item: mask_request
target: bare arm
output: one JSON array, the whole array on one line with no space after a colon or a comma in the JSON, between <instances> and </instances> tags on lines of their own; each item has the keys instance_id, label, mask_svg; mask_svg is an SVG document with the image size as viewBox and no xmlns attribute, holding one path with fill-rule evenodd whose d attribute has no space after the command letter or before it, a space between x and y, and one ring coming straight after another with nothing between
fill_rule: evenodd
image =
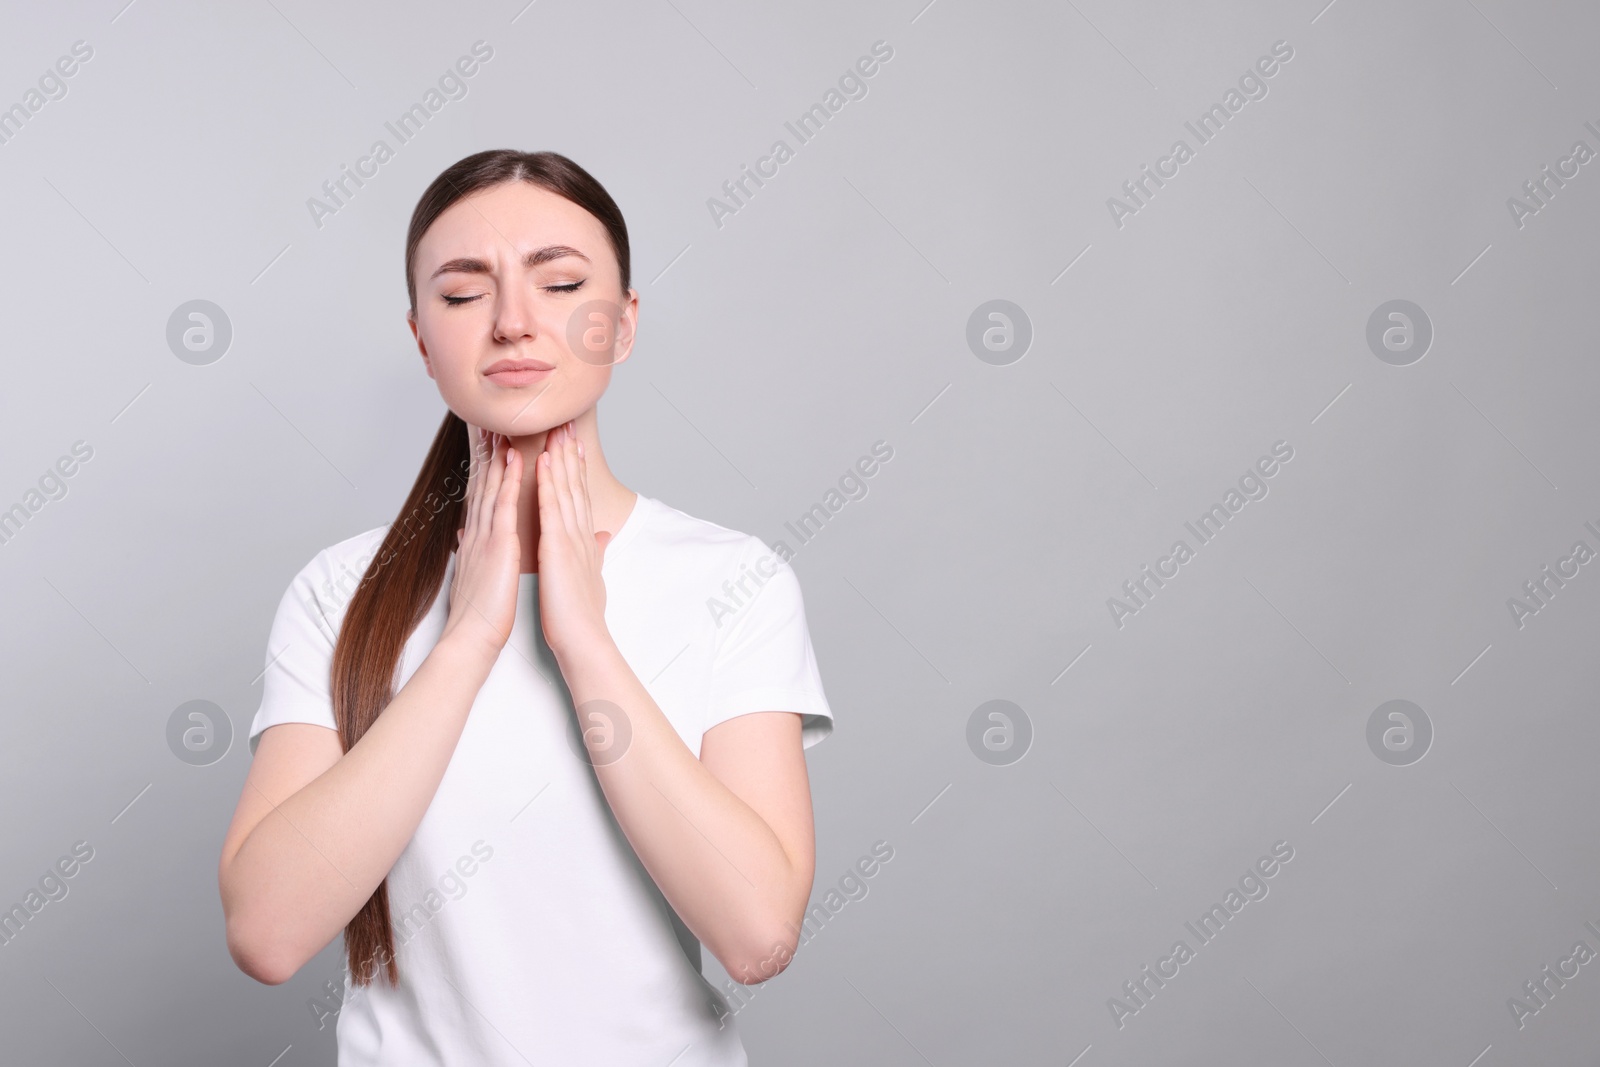
<instances>
[{"instance_id":1,"label":"bare arm","mask_svg":"<svg viewBox=\"0 0 1600 1067\"><path fill-rule=\"evenodd\" d=\"M599 634L580 651L561 656L560 665L580 715L595 772L617 821L643 865L692 933L701 940L735 980L747 985L763 982L786 968L796 950L814 873L814 828L799 714L777 711L747 714L723 722L705 733L697 760L608 636ZM618 714L626 721L626 733L605 729ZM623 736L628 740L621 752L600 745Z\"/></svg>"},{"instance_id":2,"label":"bare arm","mask_svg":"<svg viewBox=\"0 0 1600 1067\"><path fill-rule=\"evenodd\" d=\"M734 979L748 985L767 980L787 965L796 947L814 872L813 818L799 714L779 709L736 716L704 732L698 760L624 658L604 622L603 546L592 525L581 444L567 426L551 432L537 468L541 524L539 548L541 621L570 693L597 778L614 815L638 858L689 930L710 949Z\"/></svg>"},{"instance_id":3,"label":"bare arm","mask_svg":"<svg viewBox=\"0 0 1600 1067\"><path fill-rule=\"evenodd\" d=\"M284 723L264 730L221 852L218 875L230 954L244 972L269 985L284 982L339 934L384 879L411 838L436 793L475 700L511 630L515 615L520 552L516 527L515 492L520 463L511 449L508 468L501 465L502 441L497 438L488 462L473 464L445 631L429 654L364 735L345 753L334 730L314 724Z\"/></svg>"},{"instance_id":4,"label":"bare arm","mask_svg":"<svg viewBox=\"0 0 1600 1067\"><path fill-rule=\"evenodd\" d=\"M334 730L312 724L286 723L264 730L222 851L219 880L230 955L245 973L269 985L285 981L340 933L385 878L414 833L435 794L465 724L468 712L493 662L469 647L440 642L367 732L345 755Z\"/></svg>"}]
</instances>

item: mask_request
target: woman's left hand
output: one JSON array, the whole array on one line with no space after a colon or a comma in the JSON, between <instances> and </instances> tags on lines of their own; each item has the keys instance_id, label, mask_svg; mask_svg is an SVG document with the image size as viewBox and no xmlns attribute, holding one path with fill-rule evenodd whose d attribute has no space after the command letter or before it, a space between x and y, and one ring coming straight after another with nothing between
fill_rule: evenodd
<instances>
[{"instance_id":1,"label":"woman's left hand","mask_svg":"<svg viewBox=\"0 0 1600 1067\"><path fill-rule=\"evenodd\" d=\"M537 548L539 605L544 638L558 658L608 634L604 616L606 592L601 572L605 547L613 534L594 530L586 473L586 461L572 421L554 428L546 435L546 448L538 457L536 477L540 537Z\"/></svg>"}]
</instances>

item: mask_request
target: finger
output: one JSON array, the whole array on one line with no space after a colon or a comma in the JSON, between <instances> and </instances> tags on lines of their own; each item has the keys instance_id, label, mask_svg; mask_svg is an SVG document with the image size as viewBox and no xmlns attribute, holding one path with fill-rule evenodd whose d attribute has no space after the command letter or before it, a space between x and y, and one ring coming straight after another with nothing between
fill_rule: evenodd
<instances>
[{"instance_id":1,"label":"finger","mask_svg":"<svg viewBox=\"0 0 1600 1067\"><path fill-rule=\"evenodd\" d=\"M576 462L578 473L578 482L581 489L581 498L583 502L586 516L591 519L593 515L592 499L589 494L589 488L587 476L587 459L581 437L575 442Z\"/></svg>"},{"instance_id":2,"label":"finger","mask_svg":"<svg viewBox=\"0 0 1600 1067\"><path fill-rule=\"evenodd\" d=\"M539 452L535 458L535 487L536 505L539 514L540 536L537 552L542 562L545 557L548 544L553 544L553 538L546 538L546 532L552 530L559 517L559 511L555 503L551 474L549 464L550 453L546 450ZM545 570L541 561L541 571Z\"/></svg>"},{"instance_id":3,"label":"finger","mask_svg":"<svg viewBox=\"0 0 1600 1067\"><path fill-rule=\"evenodd\" d=\"M580 483L582 490L582 497L586 515L592 520L593 512L592 499L589 493L589 486L587 478L587 461L581 437L577 445L579 474Z\"/></svg>"},{"instance_id":4,"label":"finger","mask_svg":"<svg viewBox=\"0 0 1600 1067\"><path fill-rule=\"evenodd\" d=\"M503 535L516 533L521 479L521 457L519 451L508 444L505 451L506 463L501 485L497 497L492 527Z\"/></svg>"},{"instance_id":5,"label":"finger","mask_svg":"<svg viewBox=\"0 0 1600 1067\"><path fill-rule=\"evenodd\" d=\"M461 525L458 531L458 550L464 550L472 541L476 527L475 516L481 478L481 444L483 432L481 428L468 424L469 450L469 467L467 487Z\"/></svg>"},{"instance_id":6,"label":"finger","mask_svg":"<svg viewBox=\"0 0 1600 1067\"><path fill-rule=\"evenodd\" d=\"M584 486L581 463L578 458L578 419L574 419L566 425L566 439L563 443L562 453L566 460L566 497L573 513L573 540L580 545L594 544L594 527L589 519L589 505L584 499Z\"/></svg>"},{"instance_id":7,"label":"finger","mask_svg":"<svg viewBox=\"0 0 1600 1067\"><path fill-rule=\"evenodd\" d=\"M487 540L492 529L495 505L503 479L503 446L504 438L498 434L491 434L492 445L489 462L483 486L483 500L479 512L480 535Z\"/></svg>"},{"instance_id":8,"label":"finger","mask_svg":"<svg viewBox=\"0 0 1600 1067\"><path fill-rule=\"evenodd\" d=\"M481 466L484 436L484 428L468 423L469 479L478 473Z\"/></svg>"},{"instance_id":9,"label":"finger","mask_svg":"<svg viewBox=\"0 0 1600 1067\"><path fill-rule=\"evenodd\" d=\"M486 491L486 485L492 463L492 432L481 428L479 445L475 451L475 464L476 480L474 486L470 511L463 543L469 547L469 553L475 553L481 538L485 513L489 507Z\"/></svg>"},{"instance_id":10,"label":"finger","mask_svg":"<svg viewBox=\"0 0 1600 1067\"><path fill-rule=\"evenodd\" d=\"M552 484L559 523L571 542L576 542L576 523L571 496L571 488L568 473L567 453L570 448L570 441L564 424L550 451L550 467L552 474Z\"/></svg>"},{"instance_id":11,"label":"finger","mask_svg":"<svg viewBox=\"0 0 1600 1067\"><path fill-rule=\"evenodd\" d=\"M547 434L546 448L539 456L539 469L537 473L538 505L540 510L541 548L547 543L553 548L558 548L558 537L569 536L569 528L562 505L562 493L557 456L559 445L556 434Z\"/></svg>"},{"instance_id":12,"label":"finger","mask_svg":"<svg viewBox=\"0 0 1600 1067\"><path fill-rule=\"evenodd\" d=\"M577 542L587 547L593 543L593 524L582 474L582 460L578 452L578 439L575 426L569 424L568 435L564 443L563 454L567 469L566 473L574 524L573 531Z\"/></svg>"}]
</instances>

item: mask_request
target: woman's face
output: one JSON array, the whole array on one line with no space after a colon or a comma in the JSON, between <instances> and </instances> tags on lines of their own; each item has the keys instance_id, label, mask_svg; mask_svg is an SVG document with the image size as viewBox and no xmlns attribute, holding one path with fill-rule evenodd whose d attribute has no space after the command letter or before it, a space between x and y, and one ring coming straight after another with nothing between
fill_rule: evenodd
<instances>
[{"instance_id":1,"label":"woman's face","mask_svg":"<svg viewBox=\"0 0 1600 1067\"><path fill-rule=\"evenodd\" d=\"M514 437L543 432L593 407L609 383L612 368L632 351L638 293L621 291L619 268L604 226L579 205L529 182L515 181L496 185L457 201L434 221L419 243L414 260L417 307L410 324L429 372L447 406L467 423Z\"/></svg>"}]
</instances>

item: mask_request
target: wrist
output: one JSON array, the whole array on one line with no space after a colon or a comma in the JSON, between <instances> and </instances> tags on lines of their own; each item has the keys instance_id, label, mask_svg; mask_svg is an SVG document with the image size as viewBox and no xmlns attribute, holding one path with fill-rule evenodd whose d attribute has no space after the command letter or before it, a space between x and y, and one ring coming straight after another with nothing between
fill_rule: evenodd
<instances>
[{"instance_id":1,"label":"wrist","mask_svg":"<svg viewBox=\"0 0 1600 1067\"><path fill-rule=\"evenodd\" d=\"M613 654L617 651L615 643L609 631L603 627L572 636L560 642L560 648L552 644L551 650L559 666L566 674L570 668L581 666L598 658Z\"/></svg>"},{"instance_id":2,"label":"wrist","mask_svg":"<svg viewBox=\"0 0 1600 1067\"><path fill-rule=\"evenodd\" d=\"M483 640L459 633L446 631L440 638L429 654L429 658L437 657L454 669L465 672L478 678L480 682L486 678L499 656L500 649L492 647Z\"/></svg>"}]
</instances>

